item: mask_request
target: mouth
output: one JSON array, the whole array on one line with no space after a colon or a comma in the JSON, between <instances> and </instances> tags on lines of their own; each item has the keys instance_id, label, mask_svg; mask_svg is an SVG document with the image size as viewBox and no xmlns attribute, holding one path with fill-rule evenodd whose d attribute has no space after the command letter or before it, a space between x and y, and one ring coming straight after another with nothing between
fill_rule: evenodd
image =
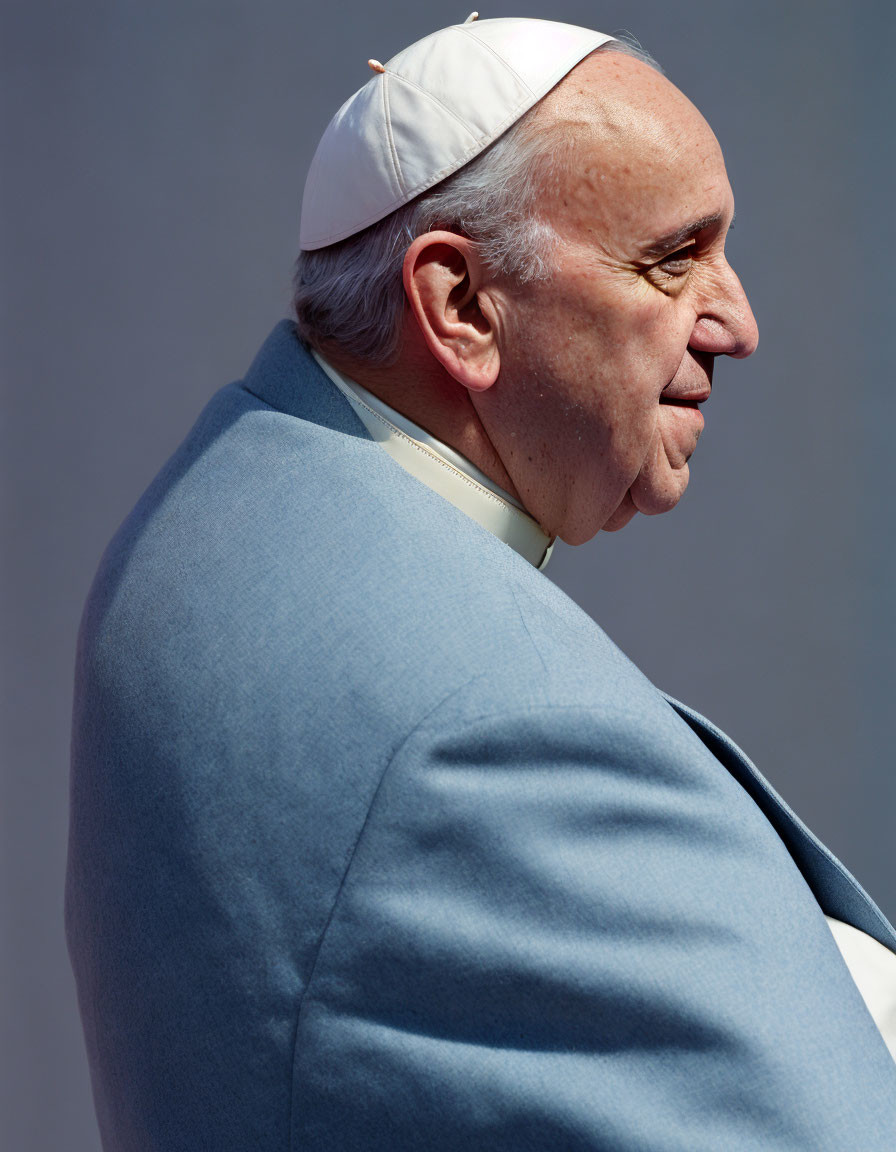
<instances>
[{"instance_id":1,"label":"mouth","mask_svg":"<svg viewBox=\"0 0 896 1152\"><path fill-rule=\"evenodd\" d=\"M689 349L688 354L673 378L662 391L659 398L660 403L682 407L695 408L709 399L712 389L713 359L704 354Z\"/></svg>"},{"instance_id":2,"label":"mouth","mask_svg":"<svg viewBox=\"0 0 896 1152\"><path fill-rule=\"evenodd\" d=\"M660 403L693 408L707 400L710 396L712 389L711 379L708 372L700 378L692 378L688 381L674 378L665 387L660 394L659 399Z\"/></svg>"},{"instance_id":3,"label":"mouth","mask_svg":"<svg viewBox=\"0 0 896 1152\"><path fill-rule=\"evenodd\" d=\"M695 409L708 398L710 394L708 390L707 391L683 396L668 396L661 394L659 403L675 406Z\"/></svg>"}]
</instances>

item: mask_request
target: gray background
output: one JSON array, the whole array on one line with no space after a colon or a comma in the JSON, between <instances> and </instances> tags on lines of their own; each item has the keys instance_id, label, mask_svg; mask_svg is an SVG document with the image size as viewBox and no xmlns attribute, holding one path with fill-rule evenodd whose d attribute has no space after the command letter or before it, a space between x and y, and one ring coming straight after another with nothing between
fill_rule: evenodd
<instances>
[{"instance_id":1,"label":"gray background","mask_svg":"<svg viewBox=\"0 0 896 1152\"><path fill-rule=\"evenodd\" d=\"M96 1152L98 1142L62 926L68 731L73 650L80 608L104 543L216 387L241 374L265 334L286 309L303 176L318 136L337 105L368 78L367 56L382 58L468 11L425 2L325 4L94 1L2 5L2 132L0 353L2 357L2 868L0 1143L9 1150ZM532 15L636 33L711 120L726 153L739 211L730 253L752 299L761 332L761 350L746 363L721 362L688 494L675 512L556 555L549 572L661 686L702 709L741 742L780 791L894 916L896 879L891 862L894 786L890 725L896 619L891 591L896 563L890 516L894 275L892 105L883 70L895 30L892 4L700 0L533 4L496 2L482 16Z\"/></svg>"}]
</instances>

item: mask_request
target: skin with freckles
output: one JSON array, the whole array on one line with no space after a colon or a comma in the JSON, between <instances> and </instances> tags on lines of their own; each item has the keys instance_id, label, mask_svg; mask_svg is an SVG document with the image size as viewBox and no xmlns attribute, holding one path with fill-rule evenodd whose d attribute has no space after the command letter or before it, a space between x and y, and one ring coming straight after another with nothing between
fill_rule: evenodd
<instances>
[{"instance_id":1,"label":"skin with freckles","mask_svg":"<svg viewBox=\"0 0 896 1152\"><path fill-rule=\"evenodd\" d=\"M733 216L733 198L718 143L701 115L673 85L644 63L618 53L599 53L586 59L539 104L535 117L558 132L565 160L540 205L559 237L550 280L523 286L487 272L472 241L449 232L431 232L412 242L404 261L404 282L408 300L402 353L397 365L375 369L341 358L334 348L325 353L342 370L467 457L520 500L548 533L578 545L603 530L620 529L638 510L649 515L672 509L688 485L690 459L704 424L698 405L709 397L715 356L747 357L757 345L756 325L742 289L724 254L725 237Z\"/></svg>"}]
</instances>

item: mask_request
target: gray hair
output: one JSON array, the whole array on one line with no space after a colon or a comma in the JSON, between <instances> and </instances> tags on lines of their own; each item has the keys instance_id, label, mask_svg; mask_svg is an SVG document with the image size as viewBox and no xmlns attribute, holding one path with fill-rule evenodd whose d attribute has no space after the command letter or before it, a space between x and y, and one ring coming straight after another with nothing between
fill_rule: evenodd
<instances>
[{"instance_id":1,"label":"gray hair","mask_svg":"<svg viewBox=\"0 0 896 1152\"><path fill-rule=\"evenodd\" d=\"M462 234L476 243L486 268L519 283L548 279L553 269L553 255L560 240L550 223L539 215L539 201L565 173L569 136L555 125L546 130L534 130L534 107L484 152L446 180L358 234L322 249L301 252L296 265L293 303L300 337L323 353L332 344L353 358L386 365L398 356L405 303L402 268L405 252L412 241L429 230L442 229ZM595 50L620 52L634 57L660 71L659 65L635 42L616 39Z\"/></svg>"}]
</instances>

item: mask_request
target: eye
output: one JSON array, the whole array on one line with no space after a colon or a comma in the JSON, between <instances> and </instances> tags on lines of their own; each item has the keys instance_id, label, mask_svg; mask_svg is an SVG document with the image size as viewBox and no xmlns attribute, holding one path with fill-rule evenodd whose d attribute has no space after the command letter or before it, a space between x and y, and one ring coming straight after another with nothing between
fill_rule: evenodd
<instances>
[{"instance_id":1,"label":"eye","mask_svg":"<svg viewBox=\"0 0 896 1152\"><path fill-rule=\"evenodd\" d=\"M670 276L683 276L689 272L692 262L694 245L689 245L672 253L661 260L654 266Z\"/></svg>"}]
</instances>

